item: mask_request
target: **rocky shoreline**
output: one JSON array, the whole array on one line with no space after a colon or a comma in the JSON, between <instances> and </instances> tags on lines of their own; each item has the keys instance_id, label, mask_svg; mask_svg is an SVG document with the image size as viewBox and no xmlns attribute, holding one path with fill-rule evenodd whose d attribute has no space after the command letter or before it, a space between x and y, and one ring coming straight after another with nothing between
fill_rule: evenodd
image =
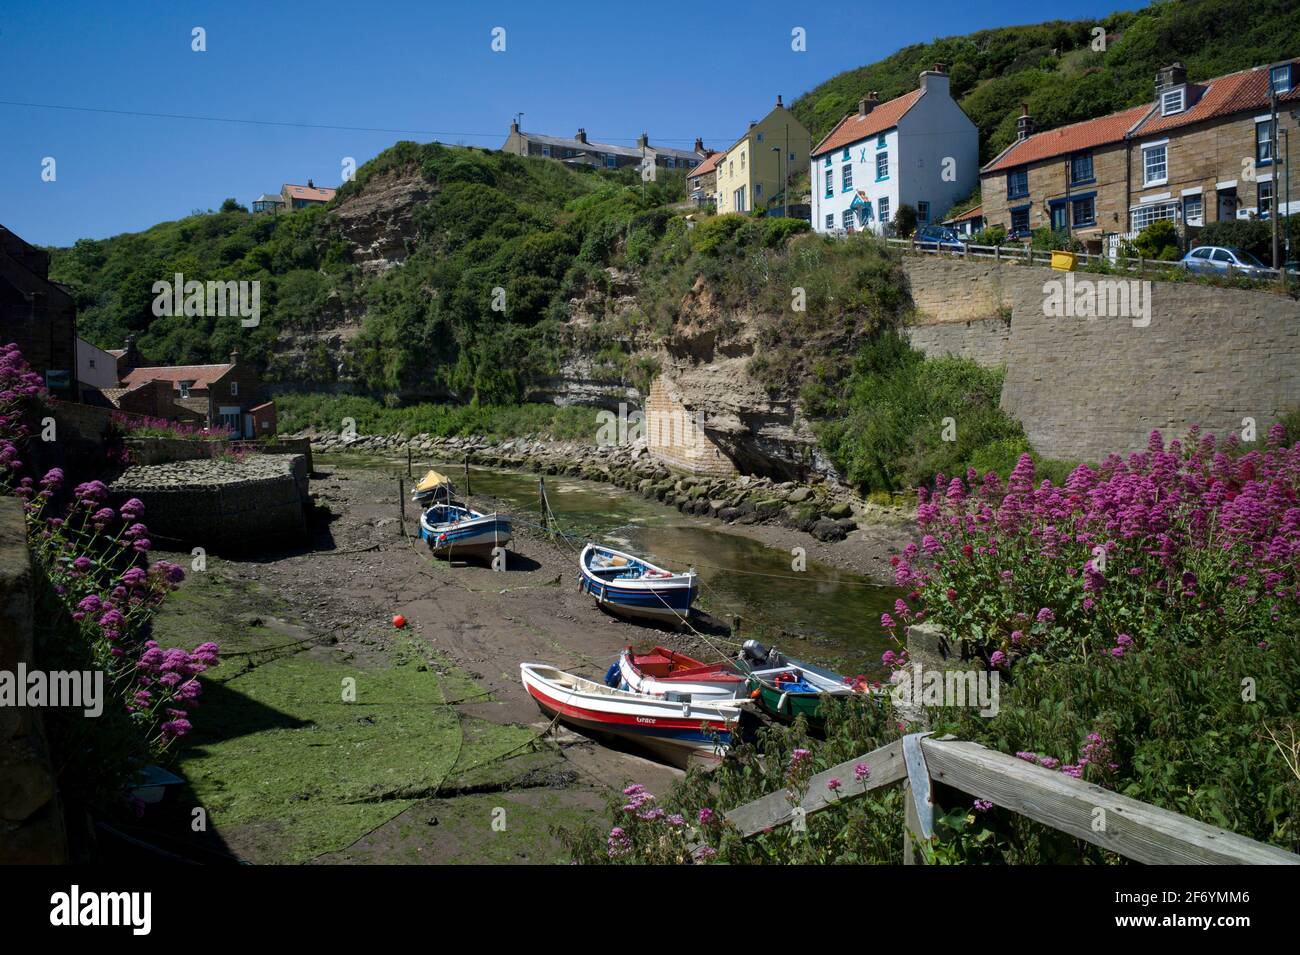
<instances>
[{"instance_id":1,"label":"rocky shoreline","mask_svg":"<svg viewBox=\"0 0 1300 955\"><path fill-rule=\"evenodd\" d=\"M764 525L788 528L808 534L823 544L840 543L861 527L910 523L910 509L900 502L880 503L862 499L851 490L815 474L805 483L747 475L729 478L687 474L672 470L652 456L643 440L604 446L552 440L537 436L500 440L479 436L443 438L426 434L343 437L340 433L305 430L291 437L309 439L313 453L365 453L401 455L408 449L417 454L487 467L534 471L544 475L564 476L609 483L677 508L683 513L743 527Z\"/></svg>"}]
</instances>

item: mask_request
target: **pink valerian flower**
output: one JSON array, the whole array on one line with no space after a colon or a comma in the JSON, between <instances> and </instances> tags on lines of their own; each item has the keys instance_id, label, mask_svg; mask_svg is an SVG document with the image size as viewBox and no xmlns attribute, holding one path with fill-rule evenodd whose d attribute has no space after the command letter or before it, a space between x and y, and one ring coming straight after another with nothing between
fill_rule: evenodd
<instances>
[{"instance_id":1,"label":"pink valerian flower","mask_svg":"<svg viewBox=\"0 0 1300 955\"><path fill-rule=\"evenodd\" d=\"M697 816L699 824L704 825L715 823L718 819L717 815L713 809L706 807L699 810Z\"/></svg>"},{"instance_id":2,"label":"pink valerian flower","mask_svg":"<svg viewBox=\"0 0 1300 955\"><path fill-rule=\"evenodd\" d=\"M842 782L838 777L833 777L827 781L826 788L830 791L834 793L838 792L842 787Z\"/></svg>"},{"instance_id":3,"label":"pink valerian flower","mask_svg":"<svg viewBox=\"0 0 1300 955\"><path fill-rule=\"evenodd\" d=\"M854 765L854 775L855 779L858 783L862 783L866 781L870 775L871 770L867 763L859 763Z\"/></svg>"},{"instance_id":4,"label":"pink valerian flower","mask_svg":"<svg viewBox=\"0 0 1300 955\"><path fill-rule=\"evenodd\" d=\"M985 812L994 808L994 804L990 801L982 799L976 799L973 804L974 809L979 812Z\"/></svg>"}]
</instances>

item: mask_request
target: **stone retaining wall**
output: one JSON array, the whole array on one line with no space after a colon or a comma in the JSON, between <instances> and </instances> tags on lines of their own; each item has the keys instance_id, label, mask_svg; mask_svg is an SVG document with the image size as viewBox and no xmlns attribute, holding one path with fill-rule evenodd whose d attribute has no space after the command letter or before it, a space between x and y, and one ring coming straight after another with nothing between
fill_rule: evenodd
<instances>
[{"instance_id":1,"label":"stone retaining wall","mask_svg":"<svg viewBox=\"0 0 1300 955\"><path fill-rule=\"evenodd\" d=\"M144 519L152 538L174 545L199 546L209 550L238 550L271 543L292 543L305 539L309 489L309 473L305 456L295 455L254 455L239 464L210 459L131 467L109 487L115 507L131 497L138 498L145 504Z\"/></svg>"}]
</instances>

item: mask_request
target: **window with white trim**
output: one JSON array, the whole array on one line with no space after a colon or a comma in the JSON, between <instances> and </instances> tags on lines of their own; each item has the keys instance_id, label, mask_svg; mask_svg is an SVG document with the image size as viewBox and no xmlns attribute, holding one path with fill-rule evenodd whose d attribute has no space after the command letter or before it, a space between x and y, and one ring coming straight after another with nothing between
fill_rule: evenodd
<instances>
[{"instance_id":1,"label":"window with white trim","mask_svg":"<svg viewBox=\"0 0 1300 955\"><path fill-rule=\"evenodd\" d=\"M1256 123L1256 163L1268 163L1272 161L1273 155L1272 128L1273 124L1270 118Z\"/></svg>"},{"instance_id":2,"label":"window with white trim","mask_svg":"<svg viewBox=\"0 0 1300 955\"><path fill-rule=\"evenodd\" d=\"M1183 196L1183 221L1186 226L1202 226L1204 222L1204 206L1202 194Z\"/></svg>"},{"instance_id":3,"label":"window with white trim","mask_svg":"<svg viewBox=\"0 0 1300 955\"><path fill-rule=\"evenodd\" d=\"M883 151L876 154L876 177L878 181L888 179L889 175L889 156L888 151Z\"/></svg>"},{"instance_id":4,"label":"window with white trim","mask_svg":"<svg viewBox=\"0 0 1300 955\"><path fill-rule=\"evenodd\" d=\"M1177 217L1177 202L1163 202L1145 204L1131 209L1131 231L1139 231L1154 222L1166 219L1175 221Z\"/></svg>"},{"instance_id":5,"label":"window with white trim","mask_svg":"<svg viewBox=\"0 0 1300 955\"><path fill-rule=\"evenodd\" d=\"M1161 115L1166 116L1184 112L1186 103L1186 87L1180 86L1164 91L1161 95Z\"/></svg>"},{"instance_id":6,"label":"window with white trim","mask_svg":"<svg viewBox=\"0 0 1300 955\"><path fill-rule=\"evenodd\" d=\"M239 385L238 381L231 381L230 386L230 392L231 396L238 396L239 390L238 385Z\"/></svg>"},{"instance_id":7,"label":"window with white trim","mask_svg":"<svg viewBox=\"0 0 1300 955\"><path fill-rule=\"evenodd\" d=\"M841 167L841 191L847 192L852 190L853 184L852 164L848 163Z\"/></svg>"},{"instance_id":8,"label":"window with white trim","mask_svg":"<svg viewBox=\"0 0 1300 955\"><path fill-rule=\"evenodd\" d=\"M1262 181L1258 181L1257 200L1257 213L1260 218L1268 217L1272 211L1274 192L1274 184L1272 180Z\"/></svg>"},{"instance_id":9,"label":"window with white trim","mask_svg":"<svg viewBox=\"0 0 1300 955\"><path fill-rule=\"evenodd\" d=\"M847 209L842 212L841 222L843 228L847 231L853 231L853 224L854 214L852 210Z\"/></svg>"},{"instance_id":10,"label":"window with white trim","mask_svg":"<svg viewBox=\"0 0 1300 955\"><path fill-rule=\"evenodd\" d=\"M825 172L825 198L829 198L833 197L834 191L834 171L828 168Z\"/></svg>"},{"instance_id":11,"label":"window with white trim","mask_svg":"<svg viewBox=\"0 0 1300 955\"><path fill-rule=\"evenodd\" d=\"M917 221L921 224L928 224L930 220L930 203L927 201L918 201L917 206Z\"/></svg>"},{"instance_id":12,"label":"window with white trim","mask_svg":"<svg viewBox=\"0 0 1300 955\"><path fill-rule=\"evenodd\" d=\"M828 231L834 228L834 213L827 213L825 216L825 227Z\"/></svg>"},{"instance_id":13,"label":"window with white trim","mask_svg":"<svg viewBox=\"0 0 1300 955\"><path fill-rule=\"evenodd\" d=\"M1292 86L1291 77L1291 64L1285 64L1279 66L1273 67L1270 72L1270 82L1271 90L1279 95L1288 92Z\"/></svg>"},{"instance_id":14,"label":"window with white trim","mask_svg":"<svg viewBox=\"0 0 1300 955\"><path fill-rule=\"evenodd\" d=\"M1163 143L1144 147L1142 149L1144 177L1144 186L1158 185L1167 182L1168 173L1167 158L1167 143Z\"/></svg>"},{"instance_id":15,"label":"window with white trim","mask_svg":"<svg viewBox=\"0 0 1300 955\"><path fill-rule=\"evenodd\" d=\"M888 197L881 197L878 201L878 214L879 220L882 226L886 224L890 221L890 202Z\"/></svg>"}]
</instances>

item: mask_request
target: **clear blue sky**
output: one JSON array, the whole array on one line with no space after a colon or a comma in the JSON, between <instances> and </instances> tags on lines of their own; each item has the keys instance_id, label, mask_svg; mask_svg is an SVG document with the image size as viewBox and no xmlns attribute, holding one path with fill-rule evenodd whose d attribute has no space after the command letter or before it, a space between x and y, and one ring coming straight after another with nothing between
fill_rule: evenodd
<instances>
[{"instance_id":1,"label":"clear blue sky","mask_svg":"<svg viewBox=\"0 0 1300 955\"><path fill-rule=\"evenodd\" d=\"M750 119L761 118L780 92L787 102L837 72L877 60L906 45L989 27L1094 16L1145 5L1133 0L1061 0L1049 5L1026 1L740 3L724 15L710 3L567 2L265 3L120 3L5 0L0 8L0 100L127 111L408 130L406 134L253 125L0 105L0 222L33 243L62 245L137 230L236 198L244 203L287 182L339 185L343 156L362 163L399 139L501 146L514 112L524 112L523 128L569 136L581 125L593 139L631 144L643 129L656 141L688 148L698 134L714 148L735 139ZM808 52L791 52L791 29L806 28ZM191 51L192 28L204 27L208 52ZM506 51L491 52L491 30L506 29ZM56 159L56 182L41 181L43 158Z\"/></svg>"}]
</instances>

